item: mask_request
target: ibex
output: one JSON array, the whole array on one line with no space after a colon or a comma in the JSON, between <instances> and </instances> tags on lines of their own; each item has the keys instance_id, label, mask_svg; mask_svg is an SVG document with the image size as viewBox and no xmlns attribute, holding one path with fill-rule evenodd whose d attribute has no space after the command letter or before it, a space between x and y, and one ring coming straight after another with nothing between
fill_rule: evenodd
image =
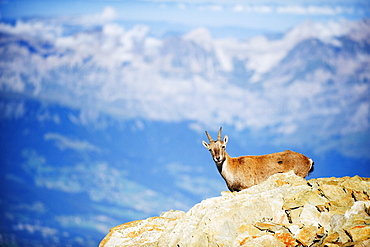
<instances>
[{"instance_id":1,"label":"ibex","mask_svg":"<svg viewBox=\"0 0 370 247\"><path fill-rule=\"evenodd\" d=\"M222 130L222 126L218 133L218 137L217 141L213 141L211 137L207 131L205 131L210 143L202 141L202 143L210 152L219 172L226 182L227 186L231 192L235 191L239 191L260 183L268 179L272 174L287 172L293 170L295 174L302 177L306 177L311 170L314 162L309 158L299 153L288 150L281 152L257 156L244 156L233 158L228 155L226 151L226 145L228 141L228 137L226 134L223 140L221 140Z\"/></svg>"}]
</instances>

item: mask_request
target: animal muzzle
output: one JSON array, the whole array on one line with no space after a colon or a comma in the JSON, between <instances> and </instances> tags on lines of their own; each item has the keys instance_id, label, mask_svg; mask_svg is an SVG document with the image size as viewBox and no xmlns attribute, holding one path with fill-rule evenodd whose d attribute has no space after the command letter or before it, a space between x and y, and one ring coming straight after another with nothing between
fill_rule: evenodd
<instances>
[{"instance_id":1,"label":"animal muzzle","mask_svg":"<svg viewBox=\"0 0 370 247\"><path fill-rule=\"evenodd\" d=\"M216 163L221 163L222 161L222 156L216 156L215 155L214 160Z\"/></svg>"}]
</instances>

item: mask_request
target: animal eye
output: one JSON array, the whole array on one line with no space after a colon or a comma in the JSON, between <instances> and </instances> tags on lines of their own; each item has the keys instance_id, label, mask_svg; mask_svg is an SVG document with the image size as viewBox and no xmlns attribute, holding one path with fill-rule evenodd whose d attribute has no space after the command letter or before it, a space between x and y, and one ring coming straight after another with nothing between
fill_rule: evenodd
<instances>
[{"instance_id":1,"label":"animal eye","mask_svg":"<svg viewBox=\"0 0 370 247\"><path fill-rule=\"evenodd\" d=\"M223 149L225 149L225 146L222 146Z\"/></svg>"}]
</instances>

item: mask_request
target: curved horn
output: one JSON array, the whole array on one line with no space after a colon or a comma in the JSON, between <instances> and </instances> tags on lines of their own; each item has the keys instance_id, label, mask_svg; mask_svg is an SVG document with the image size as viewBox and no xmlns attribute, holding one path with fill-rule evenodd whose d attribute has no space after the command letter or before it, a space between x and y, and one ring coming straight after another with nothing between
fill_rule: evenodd
<instances>
[{"instance_id":1,"label":"curved horn","mask_svg":"<svg viewBox=\"0 0 370 247\"><path fill-rule=\"evenodd\" d=\"M205 131L206 134L210 143L213 141L213 140L207 131Z\"/></svg>"},{"instance_id":2,"label":"curved horn","mask_svg":"<svg viewBox=\"0 0 370 247\"><path fill-rule=\"evenodd\" d=\"M222 133L222 127L220 127L218 134L218 141L221 141Z\"/></svg>"}]
</instances>

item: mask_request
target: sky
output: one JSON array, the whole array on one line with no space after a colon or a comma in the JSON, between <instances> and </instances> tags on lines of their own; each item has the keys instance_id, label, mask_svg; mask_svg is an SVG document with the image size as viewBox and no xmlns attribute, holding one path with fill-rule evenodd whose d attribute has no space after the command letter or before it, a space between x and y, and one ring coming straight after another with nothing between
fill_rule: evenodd
<instances>
[{"instance_id":1,"label":"sky","mask_svg":"<svg viewBox=\"0 0 370 247\"><path fill-rule=\"evenodd\" d=\"M365 0L349 1L232 1L126 1L115 0L113 1L105 0L83 1L49 1L37 0L33 1L21 0L8 0L0 2L1 12L1 17L5 19L12 18L42 16L80 16L80 15L97 17L98 13L105 9L99 18L107 20L146 22L169 22L173 24L192 26L222 27L233 26L277 32L283 31L307 19L312 19L316 21L320 21L337 20L342 18L349 19L358 19L369 16L369 2Z\"/></svg>"}]
</instances>

